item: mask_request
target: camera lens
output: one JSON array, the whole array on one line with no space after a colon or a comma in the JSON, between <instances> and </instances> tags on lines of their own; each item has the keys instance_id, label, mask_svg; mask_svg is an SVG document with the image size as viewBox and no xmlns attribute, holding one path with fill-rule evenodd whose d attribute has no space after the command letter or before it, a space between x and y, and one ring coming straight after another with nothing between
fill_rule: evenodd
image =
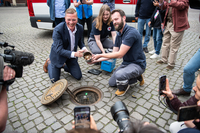
<instances>
[{"instance_id":1,"label":"camera lens","mask_svg":"<svg viewBox=\"0 0 200 133\"><path fill-rule=\"evenodd\" d=\"M119 101L115 103L111 108L111 113L113 117L113 118L117 123L120 129L120 132L123 132L128 126L130 122L129 117L129 112L126 106L122 101Z\"/></svg>"}]
</instances>

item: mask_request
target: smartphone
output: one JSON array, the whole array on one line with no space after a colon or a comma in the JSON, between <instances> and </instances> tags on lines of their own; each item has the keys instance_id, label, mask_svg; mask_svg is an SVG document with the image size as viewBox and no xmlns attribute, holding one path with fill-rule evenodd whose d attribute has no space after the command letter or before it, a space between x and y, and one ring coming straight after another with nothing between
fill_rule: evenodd
<instances>
[{"instance_id":1,"label":"smartphone","mask_svg":"<svg viewBox=\"0 0 200 133\"><path fill-rule=\"evenodd\" d=\"M177 119L179 121L184 121L191 120L195 119L200 118L200 106L194 105L190 106L188 106L180 107L178 112Z\"/></svg>"},{"instance_id":2,"label":"smartphone","mask_svg":"<svg viewBox=\"0 0 200 133\"><path fill-rule=\"evenodd\" d=\"M76 106L74 109L74 114L75 128L90 128L90 107L88 106Z\"/></svg>"},{"instance_id":3,"label":"smartphone","mask_svg":"<svg viewBox=\"0 0 200 133\"><path fill-rule=\"evenodd\" d=\"M161 91L166 90L166 75L164 75L160 77L159 80L159 95L163 95L164 93Z\"/></svg>"}]
</instances>

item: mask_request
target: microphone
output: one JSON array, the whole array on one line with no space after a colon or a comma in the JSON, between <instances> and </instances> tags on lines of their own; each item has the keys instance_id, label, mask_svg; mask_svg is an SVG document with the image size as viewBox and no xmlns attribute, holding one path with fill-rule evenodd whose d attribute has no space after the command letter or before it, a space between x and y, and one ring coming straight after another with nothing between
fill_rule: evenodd
<instances>
[{"instance_id":1,"label":"microphone","mask_svg":"<svg viewBox=\"0 0 200 133\"><path fill-rule=\"evenodd\" d=\"M6 54L0 54L4 59L5 62L7 63L11 63L12 65L23 66L29 65L32 64L33 60L34 62L34 55L32 53L24 52L13 50L5 50L4 53Z\"/></svg>"},{"instance_id":2,"label":"microphone","mask_svg":"<svg viewBox=\"0 0 200 133\"><path fill-rule=\"evenodd\" d=\"M9 44L5 42L0 42L0 47L8 47L8 46L13 48L14 50L15 46L11 45L7 45Z\"/></svg>"}]
</instances>

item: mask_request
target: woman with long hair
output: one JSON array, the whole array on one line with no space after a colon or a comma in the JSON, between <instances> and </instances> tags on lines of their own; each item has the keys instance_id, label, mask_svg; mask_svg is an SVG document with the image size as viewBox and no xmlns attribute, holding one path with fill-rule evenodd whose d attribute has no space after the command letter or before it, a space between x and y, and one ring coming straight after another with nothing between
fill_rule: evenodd
<instances>
[{"instance_id":1,"label":"woman with long hair","mask_svg":"<svg viewBox=\"0 0 200 133\"><path fill-rule=\"evenodd\" d=\"M112 22L110 8L109 6L105 4L101 8L99 14L94 20L92 26L92 30L90 34L90 38L88 40L88 45L93 54L96 54L105 53L104 48L107 48L112 49L114 45L115 41L116 33L114 26ZM112 40L110 39L109 38L110 33L112 36Z\"/></svg>"}]
</instances>

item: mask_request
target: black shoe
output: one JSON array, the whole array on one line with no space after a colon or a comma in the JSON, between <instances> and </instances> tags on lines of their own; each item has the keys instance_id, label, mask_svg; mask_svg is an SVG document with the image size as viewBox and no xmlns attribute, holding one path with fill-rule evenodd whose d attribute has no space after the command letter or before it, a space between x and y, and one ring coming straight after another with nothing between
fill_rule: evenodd
<instances>
[{"instance_id":1,"label":"black shoe","mask_svg":"<svg viewBox=\"0 0 200 133\"><path fill-rule=\"evenodd\" d=\"M113 49L112 49L109 48L105 50L105 53L112 53Z\"/></svg>"},{"instance_id":2,"label":"black shoe","mask_svg":"<svg viewBox=\"0 0 200 133\"><path fill-rule=\"evenodd\" d=\"M192 92L187 92L183 90L185 89L182 88L177 90L176 90L172 92L174 94L178 96L182 95L189 96L190 96L190 93Z\"/></svg>"},{"instance_id":3,"label":"black shoe","mask_svg":"<svg viewBox=\"0 0 200 133\"><path fill-rule=\"evenodd\" d=\"M147 47L146 47L142 49L144 50L143 51L146 53L148 53L149 52Z\"/></svg>"}]
</instances>

